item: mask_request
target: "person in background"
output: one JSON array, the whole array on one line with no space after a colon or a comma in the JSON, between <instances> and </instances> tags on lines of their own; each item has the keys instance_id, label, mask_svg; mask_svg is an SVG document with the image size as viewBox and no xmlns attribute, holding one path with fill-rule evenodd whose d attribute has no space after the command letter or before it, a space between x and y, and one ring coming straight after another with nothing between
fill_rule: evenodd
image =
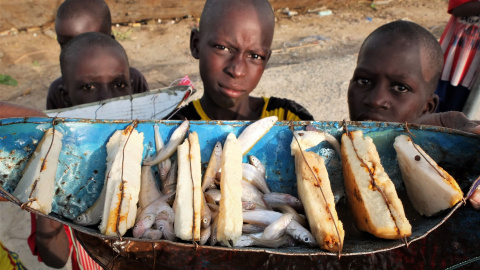
<instances>
[{"instance_id":1,"label":"person in background","mask_svg":"<svg viewBox=\"0 0 480 270\"><path fill-rule=\"evenodd\" d=\"M23 117L46 116L43 112L31 108L0 101L0 118ZM0 269L5 270L22 270L27 269L22 263L20 259L16 253L11 251L7 249L0 240ZM7 201L7 200L0 196L0 202Z\"/></svg>"},{"instance_id":2,"label":"person in background","mask_svg":"<svg viewBox=\"0 0 480 270\"><path fill-rule=\"evenodd\" d=\"M436 91L440 98L439 106L436 112L457 111L462 111L467 100L476 78L480 64L480 53L479 49L480 41L480 3L476 0L450 0L448 6L448 13L452 15L440 39L440 43L444 52L444 57L445 63L440 81Z\"/></svg>"},{"instance_id":3,"label":"person in background","mask_svg":"<svg viewBox=\"0 0 480 270\"><path fill-rule=\"evenodd\" d=\"M87 32L77 36L67 43L62 50L60 57L60 61L63 83L60 87L60 97L64 107L69 107L102 100L132 94L128 59L125 50L116 40L102 33L94 32ZM63 267L66 263L70 254L70 248L74 245L74 256L72 256L72 265L74 270L79 269L79 264L85 269L102 269L88 255L83 248L77 241L69 227L53 220L32 214L31 220L32 224L32 231L28 241L33 254L38 256L39 260L43 261L46 265L57 268Z\"/></svg>"},{"instance_id":4,"label":"person in background","mask_svg":"<svg viewBox=\"0 0 480 270\"><path fill-rule=\"evenodd\" d=\"M432 34L419 25L412 22L402 21L397 21L383 25L373 31L365 40L360 49L356 67L349 85L348 94L348 102L351 121L372 121L405 122L449 127L480 134L480 127L474 122L468 120L461 112L434 113L438 102L438 97L434 93L437 83L442 71L443 53L440 45ZM480 239L477 234L480 218L479 213L473 209L479 209L480 197L480 192L478 189L470 199L471 205L459 209L441 226L433 231L425 238L412 243L409 248L400 248L385 252L379 252L372 256L371 261L381 263L382 268L392 269L399 267L403 269L411 267L440 268L446 268L455 264L466 263L478 254Z\"/></svg>"},{"instance_id":5,"label":"person in background","mask_svg":"<svg viewBox=\"0 0 480 270\"><path fill-rule=\"evenodd\" d=\"M254 120L275 115L281 120L313 120L312 115L302 106L291 100L273 97L254 97L250 95L253 91L261 78L267 63L270 57L275 23L274 14L271 6L267 0L229 1L207 0L201 16L199 28L191 31L190 48L192 56L199 60L199 68L204 87L204 93L201 98L190 103L174 115L172 119L207 120Z\"/></svg>"},{"instance_id":6,"label":"person in background","mask_svg":"<svg viewBox=\"0 0 480 270\"><path fill-rule=\"evenodd\" d=\"M55 21L55 29L57 36L57 40L62 50L71 39L80 34L87 32L98 32L103 33L112 37L112 26L110 9L104 0L84 0L80 1L72 0L66 0L58 8ZM68 107L62 99L60 90L64 83L61 76L51 83L47 95L47 100L46 109L58 109ZM132 94L145 92L149 90L147 82L143 75L136 69L130 66L129 71L130 82L132 89Z\"/></svg>"}]
</instances>

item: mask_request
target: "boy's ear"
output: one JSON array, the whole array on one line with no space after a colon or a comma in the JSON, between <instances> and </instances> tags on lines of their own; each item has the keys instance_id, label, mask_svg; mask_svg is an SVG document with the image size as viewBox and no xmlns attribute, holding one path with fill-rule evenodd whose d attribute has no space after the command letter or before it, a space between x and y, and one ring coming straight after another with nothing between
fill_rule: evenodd
<instances>
[{"instance_id":1,"label":"boy's ear","mask_svg":"<svg viewBox=\"0 0 480 270\"><path fill-rule=\"evenodd\" d=\"M65 85L59 85L58 88L59 86L60 97L65 107L71 107L72 105L72 104L69 97L67 90L64 86Z\"/></svg>"},{"instance_id":2,"label":"boy's ear","mask_svg":"<svg viewBox=\"0 0 480 270\"><path fill-rule=\"evenodd\" d=\"M196 59L199 59L199 50L200 34L199 30L197 28L193 28L195 29L192 29L190 39L190 48L192 56Z\"/></svg>"},{"instance_id":3,"label":"boy's ear","mask_svg":"<svg viewBox=\"0 0 480 270\"><path fill-rule=\"evenodd\" d=\"M427 101L422 112L422 115L427 114L434 113L436 110L439 103L439 98L437 94L432 94L428 100Z\"/></svg>"}]
</instances>

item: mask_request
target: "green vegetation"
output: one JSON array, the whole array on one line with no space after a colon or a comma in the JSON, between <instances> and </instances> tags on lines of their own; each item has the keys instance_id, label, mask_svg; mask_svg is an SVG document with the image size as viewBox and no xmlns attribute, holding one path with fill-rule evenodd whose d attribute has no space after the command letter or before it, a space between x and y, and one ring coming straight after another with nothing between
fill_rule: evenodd
<instances>
[{"instance_id":1,"label":"green vegetation","mask_svg":"<svg viewBox=\"0 0 480 270\"><path fill-rule=\"evenodd\" d=\"M16 86L18 85L17 81L10 76L11 75L0 74L0 84L8 85L12 86Z\"/></svg>"}]
</instances>

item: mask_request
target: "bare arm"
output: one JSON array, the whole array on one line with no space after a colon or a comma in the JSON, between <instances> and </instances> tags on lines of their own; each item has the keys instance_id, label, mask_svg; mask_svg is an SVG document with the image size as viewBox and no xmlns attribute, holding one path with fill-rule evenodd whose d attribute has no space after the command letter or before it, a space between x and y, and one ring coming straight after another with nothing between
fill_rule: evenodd
<instances>
[{"instance_id":1,"label":"bare arm","mask_svg":"<svg viewBox=\"0 0 480 270\"><path fill-rule=\"evenodd\" d=\"M68 260L69 254L69 242L67 234L64 228L63 224L47 218L39 216L37 216L35 242L40 256L45 264L54 268L62 268ZM42 111L27 107L0 101L0 118L19 117L46 116Z\"/></svg>"},{"instance_id":2,"label":"bare arm","mask_svg":"<svg viewBox=\"0 0 480 270\"><path fill-rule=\"evenodd\" d=\"M19 105L17 105L1 101L0 102L0 118L19 117L28 117L37 116L42 117L46 116L42 111L35 109Z\"/></svg>"},{"instance_id":3,"label":"bare arm","mask_svg":"<svg viewBox=\"0 0 480 270\"><path fill-rule=\"evenodd\" d=\"M455 17L472 16L476 16L480 15L480 2L470 2L463 4L451 10L452 15L457 16Z\"/></svg>"},{"instance_id":4,"label":"bare arm","mask_svg":"<svg viewBox=\"0 0 480 270\"><path fill-rule=\"evenodd\" d=\"M48 266L55 268L60 268L64 267L68 260L70 252L69 245L69 240L63 224L45 217L37 216L36 219L36 236L35 241L39 255L43 262Z\"/></svg>"}]
</instances>

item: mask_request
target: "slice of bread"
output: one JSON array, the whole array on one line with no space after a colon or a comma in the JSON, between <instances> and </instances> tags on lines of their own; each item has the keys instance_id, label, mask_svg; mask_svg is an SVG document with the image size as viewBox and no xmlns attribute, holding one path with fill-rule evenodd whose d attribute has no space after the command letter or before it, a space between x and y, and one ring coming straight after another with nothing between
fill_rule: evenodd
<instances>
[{"instance_id":1,"label":"slice of bread","mask_svg":"<svg viewBox=\"0 0 480 270\"><path fill-rule=\"evenodd\" d=\"M427 216L431 216L443 210L450 208L463 199L463 193L455 179L442 168L419 146L413 143L412 139L405 135L401 135L395 138L394 147L396 151L399 164L407 193L415 209L421 214Z\"/></svg>"},{"instance_id":2,"label":"slice of bread","mask_svg":"<svg viewBox=\"0 0 480 270\"><path fill-rule=\"evenodd\" d=\"M221 179L220 183L221 197L218 217L217 240L219 242L226 246L233 247L242 233L243 219L241 195L242 197L242 149L239 142L233 133L230 133L226 139L221 157Z\"/></svg>"},{"instance_id":3,"label":"slice of bread","mask_svg":"<svg viewBox=\"0 0 480 270\"><path fill-rule=\"evenodd\" d=\"M304 206L311 231L319 246L324 249L334 252L338 252L342 250L344 235L343 224L339 219L336 211L333 193L331 189L330 182L323 158L317 154L312 152L299 152L302 150L295 150L295 169L297 178L298 194Z\"/></svg>"},{"instance_id":4,"label":"slice of bread","mask_svg":"<svg viewBox=\"0 0 480 270\"><path fill-rule=\"evenodd\" d=\"M368 232L380 238L391 239L400 239L411 235L411 226L405 215L402 202L398 197L395 187L381 164L379 156L373 141L370 137L363 137L363 132L360 130L342 134L341 150L344 181L348 201L357 226L360 230Z\"/></svg>"},{"instance_id":5,"label":"slice of bread","mask_svg":"<svg viewBox=\"0 0 480 270\"><path fill-rule=\"evenodd\" d=\"M52 211L52 203L54 195L56 173L59 156L61 151L63 134L57 130L51 128L47 130L37 146L32 156L29 160L23 172L23 174L16 188L12 194L20 201L28 206L41 212L47 215Z\"/></svg>"}]
</instances>

